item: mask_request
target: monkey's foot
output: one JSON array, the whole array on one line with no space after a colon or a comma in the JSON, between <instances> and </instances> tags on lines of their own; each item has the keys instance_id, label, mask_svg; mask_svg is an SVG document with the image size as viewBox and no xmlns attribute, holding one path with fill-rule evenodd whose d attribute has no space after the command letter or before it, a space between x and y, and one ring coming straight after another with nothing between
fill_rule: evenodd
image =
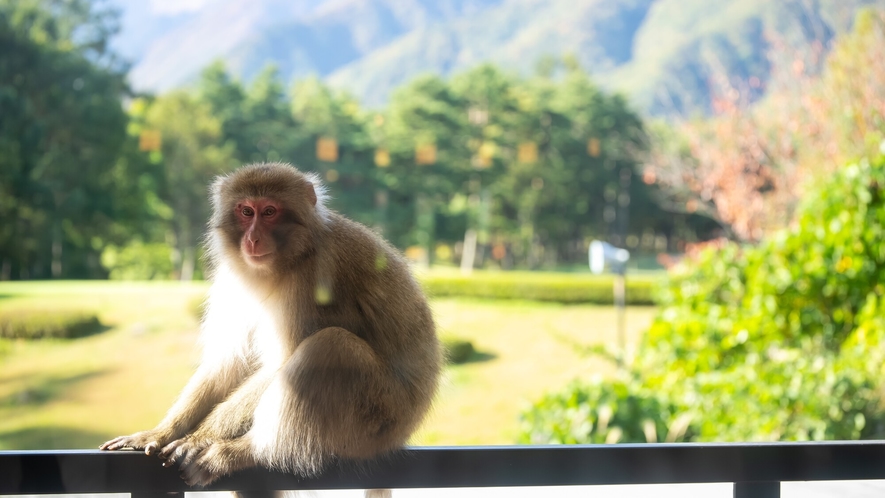
<instances>
[{"instance_id":1,"label":"monkey's foot","mask_svg":"<svg viewBox=\"0 0 885 498\"><path fill-rule=\"evenodd\" d=\"M194 459L181 465L181 477L189 486L205 486L215 481L220 477L241 469L257 465L247 442L241 438L234 440L228 440L214 443L209 446Z\"/></svg>"},{"instance_id":2,"label":"monkey's foot","mask_svg":"<svg viewBox=\"0 0 885 498\"><path fill-rule=\"evenodd\" d=\"M120 436L106 442L99 446L99 449L111 451L118 450L124 448L130 448L138 450L144 450L147 455L155 454L157 450L167 443L171 439L165 432L156 430L149 430L140 432L127 436Z\"/></svg>"},{"instance_id":3,"label":"monkey's foot","mask_svg":"<svg viewBox=\"0 0 885 498\"><path fill-rule=\"evenodd\" d=\"M165 467L169 467L177 463L182 467L187 466L207 448L213 443L210 440L197 438L189 436L174 441L165 446L159 451L158 456L164 461L162 465Z\"/></svg>"}]
</instances>

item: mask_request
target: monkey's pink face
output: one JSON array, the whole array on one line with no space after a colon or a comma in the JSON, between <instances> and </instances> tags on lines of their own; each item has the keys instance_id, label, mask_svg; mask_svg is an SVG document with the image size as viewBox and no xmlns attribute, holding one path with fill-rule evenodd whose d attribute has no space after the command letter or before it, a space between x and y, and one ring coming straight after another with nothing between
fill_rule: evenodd
<instances>
[{"instance_id":1,"label":"monkey's pink face","mask_svg":"<svg viewBox=\"0 0 885 498\"><path fill-rule=\"evenodd\" d=\"M272 262L277 248L276 241L273 236L273 232L280 219L281 206L272 200L264 199L248 199L242 201L235 206L235 213L243 234L240 243L240 247L244 260L249 264L256 267L263 267Z\"/></svg>"}]
</instances>

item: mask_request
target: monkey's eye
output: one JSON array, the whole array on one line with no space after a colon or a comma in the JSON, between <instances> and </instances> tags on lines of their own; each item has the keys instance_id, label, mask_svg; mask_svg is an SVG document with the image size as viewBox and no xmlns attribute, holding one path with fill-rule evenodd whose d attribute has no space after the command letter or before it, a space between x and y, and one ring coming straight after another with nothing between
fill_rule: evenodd
<instances>
[{"instance_id":1,"label":"monkey's eye","mask_svg":"<svg viewBox=\"0 0 885 498\"><path fill-rule=\"evenodd\" d=\"M255 213L253 208L249 207L244 207L241 209L241 213L243 216L250 217L254 216Z\"/></svg>"},{"instance_id":2,"label":"monkey's eye","mask_svg":"<svg viewBox=\"0 0 885 498\"><path fill-rule=\"evenodd\" d=\"M267 206L269 207L265 208L262 214L267 217L272 216L276 213L276 208L272 206Z\"/></svg>"}]
</instances>

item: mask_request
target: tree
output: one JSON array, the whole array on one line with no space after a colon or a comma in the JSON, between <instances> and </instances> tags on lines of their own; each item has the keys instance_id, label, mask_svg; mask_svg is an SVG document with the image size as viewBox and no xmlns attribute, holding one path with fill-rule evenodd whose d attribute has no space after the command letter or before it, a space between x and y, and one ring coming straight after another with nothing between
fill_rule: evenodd
<instances>
[{"instance_id":1,"label":"tree","mask_svg":"<svg viewBox=\"0 0 885 498\"><path fill-rule=\"evenodd\" d=\"M646 181L663 185L673 191L673 209L687 213L701 213L717 221L730 238L752 242L759 241L766 232L786 225L797 197L790 191L798 179L789 151L779 150L780 143L767 135L759 119L735 102L724 102L719 116L709 121L697 121L685 124L680 128L681 136L665 132L654 135L656 144L642 176Z\"/></svg>"},{"instance_id":2,"label":"tree","mask_svg":"<svg viewBox=\"0 0 885 498\"><path fill-rule=\"evenodd\" d=\"M436 221L440 206L446 205L453 194L461 189L471 170L466 130L467 118L466 107L460 97L453 93L448 83L436 76L427 75L417 78L397 91L392 98L388 112L378 133L378 146L390 152L390 163L379 175L380 182L390 193L387 234L400 246L420 245L425 248L428 258L432 256L436 238Z\"/></svg>"},{"instance_id":3,"label":"tree","mask_svg":"<svg viewBox=\"0 0 885 498\"><path fill-rule=\"evenodd\" d=\"M832 165L878 153L885 137L885 55L885 10L864 9L858 13L853 31L839 39L828 56L821 80L803 100L803 107L819 125L810 130L810 138L820 143L814 149L820 149ZM804 155L812 159L814 153Z\"/></svg>"},{"instance_id":4,"label":"tree","mask_svg":"<svg viewBox=\"0 0 885 498\"><path fill-rule=\"evenodd\" d=\"M461 159L471 167L463 172L469 179L460 189L452 193L457 200L467 197L464 248L467 257L462 263L462 268L472 267L476 262L481 263L486 255L505 262L513 261L504 250L504 241L509 242L522 236L530 241L535 222L531 207L520 210L517 217L506 216L510 207L525 205L526 193L531 197L530 178L525 182L525 178L516 171L518 164L534 170L536 162L518 162L517 150L526 132L528 115L519 111L518 92L519 80L490 64L483 64L454 77L451 83L452 90L461 102L460 112L466 114L467 126L464 131L468 156ZM490 254L489 247L494 243L498 249L497 254ZM469 259L471 254L475 254L474 260Z\"/></svg>"},{"instance_id":5,"label":"tree","mask_svg":"<svg viewBox=\"0 0 885 498\"><path fill-rule=\"evenodd\" d=\"M243 141L239 143L246 147L240 151L243 162L278 161L282 159L293 161L293 142L291 136L294 126L284 85L275 66L270 65L257 75L247 89L243 103L243 118L246 124L243 130Z\"/></svg>"},{"instance_id":6,"label":"tree","mask_svg":"<svg viewBox=\"0 0 885 498\"><path fill-rule=\"evenodd\" d=\"M546 227L559 227L552 240L563 242L559 250L564 253L569 249L562 245L578 243L582 254L586 254L588 237L606 239L618 246L634 248L627 240L629 234L640 232L638 225L653 226L653 219L631 218L632 204L638 205L649 196L647 186L633 179L647 142L643 124L638 115L631 110L623 96L605 94L593 84L588 75L573 63L551 100L551 109L563 118L565 122L550 129L551 147L555 152L551 175L556 177L554 184L560 187L545 199L540 224ZM562 199L575 199L571 206L562 203Z\"/></svg>"},{"instance_id":7,"label":"tree","mask_svg":"<svg viewBox=\"0 0 885 498\"><path fill-rule=\"evenodd\" d=\"M155 158L162 167L161 183L158 187L159 197L171 211L169 222L171 243L174 248L173 261L176 272L181 280L189 280L193 278L196 268L197 248L210 212L207 186L216 175L230 171L236 166L233 156L233 144L221 145L222 126L218 119L213 116L208 105L184 91L176 91L157 98L147 112L145 123L150 129L158 131L162 140L161 153Z\"/></svg>"},{"instance_id":8,"label":"tree","mask_svg":"<svg viewBox=\"0 0 885 498\"><path fill-rule=\"evenodd\" d=\"M254 150L255 144L249 143L245 130L249 124L246 119L244 106L246 98L245 90L241 84L233 79L221 61L216 61L205 68L201 73L199 82L197 86L197 95L199 100L207 104L213 116L221 122L222 139L224 143L233 143L237 160L242 163L246 163L252 160L251 155Z\"/></svg>"},{"instance_id":9,"label":"tree","mask_svg":"<svg viewBox=\"0 0 885 498\"><path fill-rule=\"evenodd\" d=\"M116 205L109 175L125 138L126 116L121 106L121 98L127 92L122 67L107 50L107 39L116 29L113 12L94 9L88 1L35 1L0 3L0 157L0 169L4 194L0 209L4 219L17 220L0 228L0 278L99 276L103 273L97 258L106 228L112 224Z\"/></svg>"},{"instance_id":10,"label":"tree","mask_svg":"<svg viewBox=\"0 0 885 498\"><path fill-rule=\"evenodd\" d=\"M875 153L885 136L881 131L885 118L885 51L885 12L864 9L859 13L853 31L838 39L823 64L822 72L816 71L821 63L816 59L797 55L784 48L784 55L772 63L773 80L781 82L771 87L764 99L750 106L748 98L756 93L759 83L751 78L744 82L728 83L712 104L717 115L710 119L696 119L676 124L675 131L658 128L643 177L649 182L658 183L671 191L670 207L689 213L700 213L717 221L731 239L756 243L768 232L787 226L808 181L825 181L842 163Z\"/></svg>"}]
</instances>

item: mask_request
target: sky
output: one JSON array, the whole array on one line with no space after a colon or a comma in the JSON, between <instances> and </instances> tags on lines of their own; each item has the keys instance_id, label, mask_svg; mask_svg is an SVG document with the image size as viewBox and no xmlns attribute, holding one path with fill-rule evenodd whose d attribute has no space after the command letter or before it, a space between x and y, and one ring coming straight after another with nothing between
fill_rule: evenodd
<instances>
[{"instance_id":1,"label":"sky","mask_svg":"<svg viewBox=\"0 0 885 498\"><path fill-rule=\"evenodd\" d=\"M156 15L174 15L199 11L207 6L217 0L150 0L151 12Z\"/></svg>"}]
</instances>

